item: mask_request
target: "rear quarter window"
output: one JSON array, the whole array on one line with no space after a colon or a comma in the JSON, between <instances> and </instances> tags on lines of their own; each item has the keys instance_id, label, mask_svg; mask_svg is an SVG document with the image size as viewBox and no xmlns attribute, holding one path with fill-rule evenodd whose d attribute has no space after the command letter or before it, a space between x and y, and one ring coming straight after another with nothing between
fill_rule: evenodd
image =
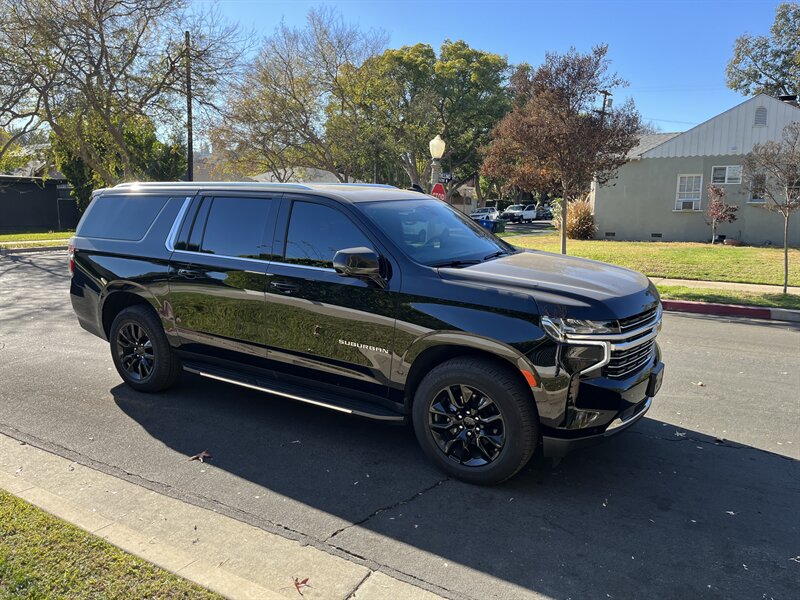
<instances>
[{"instance_id":1,"label":"rear quarter window","mask_svg":"<svg viewBox=\"0 0 800 600\"><path fill-rule=\"evenodd\" d=\"M142 239L160 212L168 201L168 197L160 196L128 195L103 195L95 198L88 209L86 214L77 231L77 235L86 237L118 240L137 241Z\"/></svg>"}]
</instances>

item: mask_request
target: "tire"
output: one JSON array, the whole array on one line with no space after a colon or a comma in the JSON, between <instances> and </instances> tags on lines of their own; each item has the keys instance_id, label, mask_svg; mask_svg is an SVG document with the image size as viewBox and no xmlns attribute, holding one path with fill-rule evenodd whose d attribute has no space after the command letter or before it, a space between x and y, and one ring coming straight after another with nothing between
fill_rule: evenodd
<instances>
[{"instance_id":1,"label":"tire","mask_svg":"<svg viewBox=\"0 0 800 600\"><path fill-rule=\"evenodd\" d=\"M493 361L469 357L450 359L434 368L422 381L416 391L412 408L412 419L416 437L423 451L432 462L451 476L474 484L491 485L499 483L513 476L529 462L538 444L538 415L531 395L511 367ZM491 404L480 408L488 400ZM462 401L467 396L466 407Z\"/></svg>"},{"instance_id":2,"label":"tire","mask_svg":"<svg viewBox=\"0 0 800 600\"><path fill-rule=\"evenodd\" d=\"M177 382L182 372L182 366L168 342L161 323L150 307L137 305L123 309L115 318L110 329L109 338L113 363L124 382L137 391L152 393L167 390Z\"/></svg>"}]
</instances>

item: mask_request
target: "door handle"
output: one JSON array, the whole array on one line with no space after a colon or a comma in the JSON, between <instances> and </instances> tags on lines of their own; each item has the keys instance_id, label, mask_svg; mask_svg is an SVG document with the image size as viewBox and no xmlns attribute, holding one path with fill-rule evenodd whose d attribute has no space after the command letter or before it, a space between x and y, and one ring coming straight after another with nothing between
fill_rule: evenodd
<instances>
[{"instance_id":1,"label":"door handle","mask_svg":"<svg viewBox=\"0 0 800 600\"><path fill-rule=\"evenodd\" d=\"M178 276L188 279L194 279L202 274L198 270L179 268L177 271Z\"/></svg>"},{"instance_id":2,"label":"door handle","mask_svg":"<svg viewBox=\"0 0 800 600\"><path fill-rule=\"evenodd\" d=\"M278 281L273 281L269 283L271 287L285 294L289 294L298 291L299 286L291 283L282 282Z\"/></svg>"}]
</instances>

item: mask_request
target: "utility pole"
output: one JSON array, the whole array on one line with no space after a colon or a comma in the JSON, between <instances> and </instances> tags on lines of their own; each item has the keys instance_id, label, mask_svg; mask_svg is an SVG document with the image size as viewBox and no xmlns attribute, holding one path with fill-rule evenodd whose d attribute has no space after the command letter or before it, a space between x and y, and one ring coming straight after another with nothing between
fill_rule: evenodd
<instances>
[{"instance_id":1,"label":"utility pole","mask_svg":"<svg viewBox=\"0 0 800 600\"><path fill-rule=\"evenodd\" d=\"M186 73L186 91L187 113L187 181L194 181L193 164L193 127L192 104L191 69L191 51L190 32L185 30L185 51Z\"/></svg>"},{"instance_id":2,"label":"utility pole","mask_svg":"<svg viewBox=\"0 0 800 600\"><path fill-rule=\"evenodd\" d=\"M603 101L602 108L600 112L601 115L600 120L602 126L604 121L604 117L606 113L606 109L611 107L613 100L608 97L613 95L610 91L606 90L600 90L599 92L603 97Z\"/></svg>"}]
</instances>

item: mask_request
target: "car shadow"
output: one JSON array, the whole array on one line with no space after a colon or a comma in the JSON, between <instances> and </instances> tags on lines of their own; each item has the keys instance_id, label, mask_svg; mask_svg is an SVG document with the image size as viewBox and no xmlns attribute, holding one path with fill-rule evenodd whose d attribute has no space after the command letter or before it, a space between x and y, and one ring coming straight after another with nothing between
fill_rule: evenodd
<instances>
[{"instance_id":1,"label":"car shadow","mask_svg":"<svg viewBox=\"0 0 800 600\"><path fill-rule=\"evenodd\" d=\"M157 440L187 457L206 447L213 453L212 465L307 507L338 518L343 524L318 536L316 540L435 584L457 596L477 598L514 598L533 592L551 597L790 597L795 593L798 574L798 515L799 461L646 418L630 430L593 449L569 456L557 465L536 457L516 478L496 487L478 487L447 479L426 462L409 427L377 423L186 375L176 390L160 395L142 395L121 384L112 390L116 405ZM219 498L221 503L239 508L236 498ZM288 517L289 527L303 528Z\"/></svg>"}]
</instances>

